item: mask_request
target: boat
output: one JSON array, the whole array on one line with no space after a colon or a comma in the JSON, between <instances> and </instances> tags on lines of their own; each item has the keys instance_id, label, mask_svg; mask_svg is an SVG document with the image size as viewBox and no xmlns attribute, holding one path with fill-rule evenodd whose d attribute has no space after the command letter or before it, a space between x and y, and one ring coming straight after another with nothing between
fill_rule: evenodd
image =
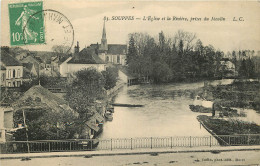
<instances>
[{"instance_id":1,"label":"boat","mask_svg":"<svg viewBox=\"0 0 260 166\"><path fill-rule=\"evenodd\" d=\"M116 103L111 104L114 106L125 107L142 107L145 105L133 104L126 104Z\"/></svg>"},{"instance_id":2,"label":"boat","mask_svg":"<svg viewBox=\"0 0 260 166\"><path fill-rule=\"evenodd\" d=\"M111 112L107 111L104 115L107 121L112 121L113 119L113 114Z\"/></svg>"}]
</instances>

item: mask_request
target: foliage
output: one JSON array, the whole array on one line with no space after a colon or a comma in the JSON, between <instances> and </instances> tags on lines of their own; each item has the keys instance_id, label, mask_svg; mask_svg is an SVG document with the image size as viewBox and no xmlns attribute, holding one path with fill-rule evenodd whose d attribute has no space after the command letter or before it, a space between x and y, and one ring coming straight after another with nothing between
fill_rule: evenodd
<instances>
[{"instance_id":1,"label":"foliage","mask_svg":"<svg viewBox=\"0 0 260 166\"><path fill-rule=\"evenodd\" d=\"M114 67L109 67L104 71L102 71L102 74L105 80L105 84L104 88L107 90L112 88L116 86L116 84L118 76L118 69Z\"/></svg>"},{"instance_id":2,"label":"foliage","mask_svg":"<svg viewBox=\"0 0 260 166\"><path fill-rule=\"evenodd\" d=\"M80 118L87 120L93 113L94 108L95 110L95 104L96 100L101 100L107 97L104 88L105 84L105 80L101 73L99 72L94 68L89 68L87 69L81 70L75 73L76 77L68 88L68 91L65 98L69 103L71 107L72 108L80 114Z\"/></svg>"},{"instance_id":3,"label":"foliage","mask_svg":"<svg viewBox=\"0 0 260 166\"><path fill-rule=\"evenodd\" d=\"M136 58L137 54L137 50L135 44L135 42L132 34L129 41L128 53L127 56L127 64L128 64L133 60Z\"/></svg>"},{"instance_id":4,"label":"foliage","mask_svg":"<svg viewBox=\"0 0 260 166\"><path fill-rule=\"evenodd\" d=\"M254 123L246 122L238 120L232 119L234 120L229 120L229 121L221 119L216 119L209 117L205 115L199 115L198 118L200 120L211 130L218 135L225 135L244 134L259 134L260 130L260 126Z\"/></svg>"},{"instance_id":5,"label":"foliage","mask_svg":"<svg viewBox=\"0 0 260 166\"><path fill-rule=\"evenodd\" d=\"M58 53L63 53L61 54L66 53L68 52L69 49L70 51L70 47L61 45L55 45L52 47L52 51Z\"/></svg>"},{"instance_id":6,"label":"foliage","mask_svg":"<svg viewBox=\"0 0 260 166\"><path fill-rule=\"evenodd\" d=\"M127 58L128 69L131 74L139 78L145 77L153 79L157 83L177 81L182 81L204 79L215 79L219 77L236 77L238 72L242 76L248 78L256 77L256 69L255 64L256 60L253 61L248 55L255 53L247 50L243 50L238 53L234 52L226 54L231 58L224 58L224 52L220 50L216 50L212 45L205 46L200 39L196 39L196 34L180 30L175 33L174 37L166 37L163 32L159 32L159 40L157 41L152 37L145 33L133 33L129 34L129 44ZM235 67L233 68L224 62L230 61ZM158 78L159 73L163 74L163 79ZM241 61L246 58L245 62Z\"/></svg>"},{"instance_id":7,"label":"foliage","mask_svg":"<svg viewBox=\"0 0 260 166\"><path fill-rule=\"evenodd\" d=\"M153 69L153 73L152 75L154 79L154 81L158 83L163 82L161 83L165 82L169 82L167 81L171 80L171 71L167 64L159 62L155 62L154 65Z\"/></svg>"},{"instance_id":8,"label":"foliage","mask_svg":"<svg viewBox=\"0 0 260 166\"><path fill-rule=\"evenodd\" d=\"M26 126L27 124L28 129L27 134L28 132L28 139L31 140L45 140L68 139L73 138L74 133L77 131L75 127L75 125L73 121L76 120L68 113L59 113L44 109L38 109L36 110L32 109L30 110L25 110ZM14 135L16 141L23 141L27 139L26 136L26 132L25 127L24 129L20 129L15 132ZM24 124L23 114L21 110L15 112L14 117L14 122L16 128L18 124Z\"/></svg>"}]
</instances>

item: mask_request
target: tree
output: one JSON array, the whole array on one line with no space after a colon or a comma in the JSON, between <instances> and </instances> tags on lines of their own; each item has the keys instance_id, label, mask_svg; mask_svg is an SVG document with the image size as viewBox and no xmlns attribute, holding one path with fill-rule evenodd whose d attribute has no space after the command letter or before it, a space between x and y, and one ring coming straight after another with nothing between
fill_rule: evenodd
<instances>
[{"instance_id":1,"label":"tree","mask_svg":"<svg viewBox=\"0 0 260 166\"><path fill-rule=\"evenodd\" d=\"M173 38L167 38L163 32L161 31L157 40L145 33L134 33L130 34L129 43L129 55L131 55L131 62L129 57L128 70L135 76L139 78L148 77L155 80L155 82L178 81L182 80L185 81L196 78L208 79L213 78L218 75L221 64L221 60L224 54L223 51L219 50L216 51L212 45L204 46L200 39L196 40L196 34L179 30L174 36ZM161 73L162 70L166 72L166 74L162 73L163 76L167 74L167 79L160 79L158 73ZM245 54L240 51L239 55ZM168 74L168 68L170 71Z\"/></svg>"},{"instance_id":2,"label":"tree","mask_svg":"<svg viewBox=\"0 0 260 166\"><path fill-rule=\"evenodd\" d=\"M46 108L44 109L36 109L25 110L26 123L28 130L28 132L27 130L29 140L46 140L67 139L71 139L77 130L77 127L75 127L75 120L76 120L72 115L65 111L62 113L57 112L53 112L50 110L46 110ZM24 122L23 111L19 110L14 113L14 123L15 125L19 124L23 124ZM26 139L26 133L25 129L21 129L16 131L14 135L16 141L25 141ZM19 126L14 126L17 127Z\"/></svg>"},{"instance_id":3,"label":"tree","mask_svg":"<svg viewBox=\"0 0 260 166\"><path fill-rule=\"evenodd\" d=\"M132 62L137 56L137 50L135 45L135 41L133 36L132 34L129 41L129 45L128 50L126 63L128 64Z\"/></svg>"},{"instance_id":4,"label":"tree","mask_svg":"<svg viewBox=\"0 0 260 166\"><path fill-rule=\"evenodd\" d=\"M167 82L172 79L172 74L170 69L166 63L162 62L155 62L154 64L153 71L153 75L152 73L155 82L158 83L163 83Z\"/></svg>"},{"instance_id":5,"label":"tree","mask_svg":"<svg viewBox=\"0 0 260 166\"><path fill-rule=\"evenodd\" d=\"M240 78L246 78L247 76L247 72L246 61L244 60L242 60L238 73L238 74Z\"/></svg>"},{"instance_id":6,"label":"tree","mask_svg":"<svg viewBox=\"0 0 260 166\"><path fill-rule=\"evenodd\" d=\"M188 52L192 50L194 46L194 41L196 38L196 34L194 33L186 32L182 30L178 30L174 37L174 39L177 43L181 43L179 42L182 41L183 46L182 46L184 54L187 52Z\"/></svg>"},{"instance_id":7,"label":"tree","mask_svg":"<svg viewBox=\"0 0 260 166\"><path fill-rule=\"evenodd\" d=\"M246 62L247 70L247 77L250 78L254 78L255 76L255 65L252 60L251 58L248 58Z\"/></svg>"},{"instance_id":8,"label":"tree","mask_svg":"<svg viewBox=\"0 0 260 166\"><path fill-rule=\"evenodd\" d=\"M106 98L106 93L104 88L105 84L105 82L104 78L100 72L99 72L94 68L89 68L87 69L81 70L75 73L76 77L73 81L71 85L69 86L68 91L66 95L66 99L71 107L72 108L80 114L80 118L84 121L88 120L89 117L93 115L93 110L94 112L96 100L102 100Z\"/></svg>"},{"instance_id":9,"label":"tree","mask_svg":"<svg viewBox=\"0 0 260 166\"><path fill-rule=\"evenodd\" d=\"M70 49L70 47L61 45L55 45L52 47L52 51L60 54L68 53L68 52Z\"/></svg>"},{"instance_id":10,"label":"tree","mask_svg":"<svg viewBox=\"0 0 260 166\"><path fill-rule=\"evenodd\" d=\"M200 39L198 39L195 45L195 51L199 53L200 56L202 56L204 46L203 45Z\"/></svg>"},{"instance_id":11,"label":"tree","mask_svg":"<svg viewBox=\"0 0 260 166\"><path fill-rule=\"evenodd\" d=\"M159 34L159 47L161 52L163 52L165 48L165 41L166 43L165 38L163 31L162 30Z\"/></svg>"},{"instance_id":12,"label":"tree","mask_svg":"<svg viewBox=\"0 0 260 166\"><path fill-rule=\"evenodd\" d=\"M102 71L102 74L105 80L105 84L104 88L107 90L112 88L116 86L116 84L118 76L118 69L114 67L109 67L105 69L107 70L106 71Z\"/></svg>"}]
</instances>

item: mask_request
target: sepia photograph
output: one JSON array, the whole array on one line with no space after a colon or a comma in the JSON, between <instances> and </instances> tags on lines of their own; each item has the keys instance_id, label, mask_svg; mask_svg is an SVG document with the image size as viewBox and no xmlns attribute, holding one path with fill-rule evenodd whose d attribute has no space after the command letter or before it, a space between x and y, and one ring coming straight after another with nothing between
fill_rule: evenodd
<instances>
[{"instance_id":1,"label":"sepia photograph","mask_svg":"<svg viewBox=\"0 0 260 166\"><path fill-rule=\"evenodd\" d=\"M159 1L135 0L131 1L115 0L1 0L0 39L1 50L0 59L1 72L0 77L0 166L93 166L191 166L260 166L260 13L260 0L233 1L186 1L169 0Z\"/></svg>"}]
</instances>

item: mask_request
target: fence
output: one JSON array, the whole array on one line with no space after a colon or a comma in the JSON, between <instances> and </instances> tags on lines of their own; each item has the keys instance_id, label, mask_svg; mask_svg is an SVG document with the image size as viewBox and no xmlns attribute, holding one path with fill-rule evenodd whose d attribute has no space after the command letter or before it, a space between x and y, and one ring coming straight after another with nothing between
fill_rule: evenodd
<instances>
[{"instance_id":1,"label":"fence","mask_svg":"<svg viewBox=\"0 0 260 166\"><path fill-rule=\"evenodd\" d=\"M95 150L105 150L126 149L130 149L151 148L149 149L158 148L165 148L184 147L213 146L234 146L238 145L242 146L249 145L260 145L260 134L256 134L252 135L223 135L212 137L214 136L194 137L165 137L157 138L153 137L141 138L130 138L108 139L88 139L66 140L57 140L35 141L17 141L7 142L4 144L2 144L2 153L18 153L37 152L47 152L70 151Z\"/></svg>"}]
</instances>

